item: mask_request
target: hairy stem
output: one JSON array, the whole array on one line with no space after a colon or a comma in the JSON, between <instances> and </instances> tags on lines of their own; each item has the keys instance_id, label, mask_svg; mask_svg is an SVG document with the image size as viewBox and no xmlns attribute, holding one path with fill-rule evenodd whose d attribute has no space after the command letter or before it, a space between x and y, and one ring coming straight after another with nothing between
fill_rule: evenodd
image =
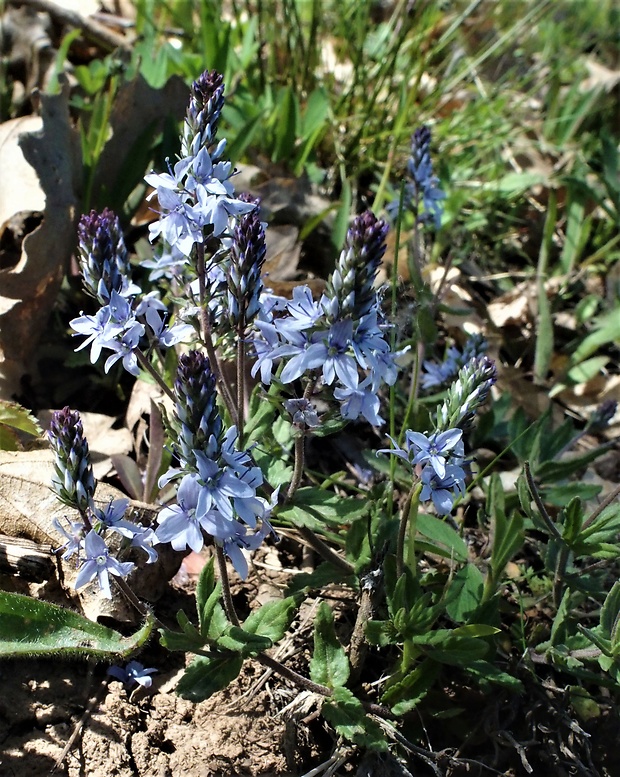
<instances>
[{"instance_id":1,"label":"hairy stem","mask_svg":"<svg viewBox=\"0 0 620 777\"><path fill-rule=\"evenodd\" d=\"M334 551L313 531L306 527L298 527L297 529L300 534L313 549L327 561L349 575L355 574L355 570L352 564L340 556Z\"/></svg>"},{"instance_id":2,"label":"hairy stem","mask_svg":"<svg viewBox=\"0 0 620 777\"><path fill-rule=\"evenodd\" d=\"M304 689L322 696L329 697L332 695L332 690L326 686L316 683L291 669L265 653L261 653L255 657L262 665L267 667ZM395 717L388 708L374 703L361 701L365 711L393 721Z\"/></svg>"},{"instance_id":3,"label":"hairy stem","mask_svg":"<svg viewBox=\"0 0 620 777\"><path fill-rule=\"evenodd\" d=\"M240 622L233 603L232 596L226 563L225 553L222 547L216 544L215 546L219 575L219 579L222 586L222 595L226 614L230 622L236 626L240 626Z\"/></svg>"},{"instance_id":4,"label":"hairy stem","mask_svg":"<svg viewBox=\"0 0 620 777\"><path fill-rule=\"evenodd\" d=\"M199 283L200 316L202 335L210 362L214 373L219 391L234 423L238 426L238 422L236 406L229 386L226 380L218 357L214 347L207 303L205 252L203 243L196 243L196 265Z\"/></svg>"},{"instance_id":5,"label":"hairy stem","mask_svg":"<svg viewBox=\"0 0 620 777\"><path fill-rule=\"evenodd\" d=\"M140 349L136 349L134 352L141 367L150 374L166 395L174 402L176 402L176 398L173 391L165 382L160 374L154 368L146 356Z\"/></svg>"},{"instance_id":6,"label":"hairy stem","mask_svg":"<svg viewBox=\"0 0 620 777\"><path fill-rule=\"evenodd\" d=\"M420 483L414 483L402 508L397 542L396 557L396 567L397 579L403 574L405 561L405 546L409 529L409 541L407 549L407 560L412 572L415 572L415 561L414 557L415 553L414 545L415 527L415 520L412 521L410 526L410 515L413 519L417 518L417 513L419 502L419 495L422 487Z\"/></svg>"},{"instance_id":7,"label":"hairy stem","mask_svg":"<svg viewBox=\"0 0 620 777\"><path fill-rule=\"evenodd\" d=\"M305 436L302 431L295 437L294 450L294 468L293 475L286 494L285 503L290 501L299 487L302 479L305 460Z\"/></svg>"},{"instance_id":8,"label":"hairy stem","mask_svg":"<svg viewBox=\"0 0 620 777\"><path fill-rule=\"evenodd\" d=\"M237 399L236 403L237 411L237 423L239 438L239 446L242 447L243 443L243 435L245 419L245 368L246 358L245 329L245 325L240 325L237 332L237 372L236 376L237 384Z\"/></svg>"}]
</instances>

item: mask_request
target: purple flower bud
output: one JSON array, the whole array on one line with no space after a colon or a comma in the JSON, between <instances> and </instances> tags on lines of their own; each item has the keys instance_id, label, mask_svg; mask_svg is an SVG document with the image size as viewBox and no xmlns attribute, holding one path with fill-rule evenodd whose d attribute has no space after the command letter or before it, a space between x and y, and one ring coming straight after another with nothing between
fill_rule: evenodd
<instances>
[{"instance_id":1,"label":"purple flower bud","mask_svg":"<svg viewBox=\"0 0 620 777\"><path fill-rule=\"evenodd\" d=\"M368 210L355 218L347 234L346 241L334 271L329 279L326 296L337 301L337 312L330 311L332 320L348 317L358 321L378 305L374 285L377 272L386 249L385 241L389 227L385 221L376 218L372 211Z\"/></svg>"},{"instance_id":2,"label":"purple flower bud","mask_svg":"<svg viewBox=\"0 0 620 777\"><path fill-rule=\"evenodd\" d=\"M217 406L216 381L207 356L195 349L180 357L174 388L177 399L174 414L172 433L175 438L174 449L184 467L196 472L196 452L201 451L210 458L216 457L220 450L223 426Z\"/></svg>"},{"instance_id":3,"label":"purple flower bud","mask_svg":"<svg viewBox=\"0 0 620 777\"><path fill-rule=\"evenodd\" d=\"M607 427L615 415L618 407L618 402L614 400L606 400L599 405L591 415L586 426L587 431L593 433L602 431Z\"/></svg>"},{"instance_id":4,"label":"purple flower bud","mask_svg":"<svg viewBox=\"0 0 620 777\"><path fill-rule=\"evenodd\" d=\"M260 297L263 287L261 276L266 254L265 233L257 212L255 211L244 216L234 229L227 278L228 291L227 298L228 316L232 327L244 329L254 320L260 309Z\"/></svg>"},{"instance_id":5,"label":"purple flower bud","mask_svg":"<svg viewBox=\"0 0 620 777\"><path fill-rule=\"evenodd\" d=\"M457 427L465 431L472 426L476 411L486 400L491 387L497 381L497 370L494 362L486 356L480 356L472 359L461 368L456 379L448 390L448 394L442 406L438 408L437 417L437 431Z\"/></svg>"},{"instance_id":6,"label":"purple flower bud","mask_svg":"<svg viewBox=\"0 0 620 777\"><path fill-rule=\"evenodd\" d=\"M109 303L111 294L114 290L120 294L135 293L129 279L130 266L126 247L118 218L110 209L105 208L100 214L93 210L87 215L81 217L78 227L79 251L79 261L85 290L104 305Z\"/></svg>"},{"instance_id":7,"label":"purple flower bud","mask_svg":"<svg viewBox=\"0 0 620 777\"><path fill-rule=\"evenodd\" d=\"M301 429L310 429L320 426L320 422L315 405L307 399L300 398L286 400L283 404L285 409L292 417L293 424Z\"/></svg>"},{"instance_id":8,"label":"purple flower bud","mask_svg":"<svg viewBox=\"0 0 620 777\"><path fill-rule=\"evenodd\" d=\"M198 138L196 145L208 147L214 142L222 109L225 101L224 94L225 87L222 76L217 70L203 72L190 88L190 100L186 116L182 150L182 155L187 156L198 149L192 149L192 143Z\"/></svg>"},{"instance_id":9,"label":"purple flower bud","mask_svg":"<svg viewBox=\"0 0 620 777\"><path fill-rule=\"evenodd\" d=\"M61 502L84 513L91 504L95 489L95 482L92 469L88 444L84 435L82 422L78 412L66 407L53 413L48 434L50 444L55 456L52 487Z\"/></svg>"},{"instance_id":10,"label":"purple flower bud","mask_svg":"<svg viewBox=\"0 0 620 777\"><path fill-rule=\"evenodd\" d=\"M407 167L410 180L405 186L403 205L404 209L412 211L417 220L421 223L433 219L437 228L440 226L443 209L442 203L446 195L438 186L439 180L433 173L433 167L430 153L431 133L429 127L423 126L415 130L411 140L411 154ZM397 218L400 201L396 200L388 205L386 209L392 219ZM424 213L420 213L422 202L424 206Z\"/></svg>"}]
</instances>

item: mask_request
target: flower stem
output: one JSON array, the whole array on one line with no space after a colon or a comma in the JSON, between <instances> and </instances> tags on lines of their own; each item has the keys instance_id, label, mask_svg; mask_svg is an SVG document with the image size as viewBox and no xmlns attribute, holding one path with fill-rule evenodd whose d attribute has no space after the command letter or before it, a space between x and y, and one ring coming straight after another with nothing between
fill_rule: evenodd
<instances>
[{"instance_id":1,"label":"flower stem","mask_svg":"<svg viewBox=\"0 0 620 777\"><path fill-rule=\"evenodd\" d=\"M238 425L237 412L230 388L226 380L218 357L214 347L206 297L206 276L205 251L203 243L196 243L196 266L199 284L200 316L202 335L213 372L214 372L220 393L234 423Z\"/></svg>"},{"instance_id":2,"label":"flower stem","mask_svg":"<svg viewBox=\"0 0 620 777\"><path fill-rule=\"evenodd\" d=\"M335 566L349 575L355 574L355 570L354 566L337 554L312 530L306 527L296 527L300 534L312 548L328 562Z\"/></svg>"},{"instance_id":3,"label":"flower stem","mask_svg":"<svg viewBox=\"0 0 620 777\"><path fill-rule=\"evenodd\" d=\"M239 437L239 446L243 447L243 437L245 418L245 368L246 358L245 329L245 325L240 325L237 332L237 373L236 377L237 381L237 425Z\"/></svg>"},{"instance_id":4,"label":"flower stem","mask_svg":"<svg viewBox=\"0 0 620 777\"><path fill-rule=\"evenodd\" d=\"M293 475L286 494L285 503L290 501L299 487L302 478L305 459L305 436L302 431L295 437L294 450L294 468Z\"/></svg>"},{"instance_id":5,"label":"flower stem","mask_svg":"<svg viewBox=\"0 0 620 777\"><path fill-rule=\"evenodd\" d=\"M399 531L397 540L396 561L396 567L397 579L403 574L405 561L415 577L415 534L420 495L422 484L418 482L413 485L402 508L401 514ZM405 544L407 544L406 555L405 560Z\"/></svg>"},{"instance_id":6,"label":"flower stem","mask_svg":"<svg viewBox=\"0 0 620 777\"><path fill-rule=\"evenodd\" d=\"M222 593L225 611L229 621L236 626L240 626L240 622L233 603L225 556L223 548L216 543L215 546L220 582L222 586Z\"/></svg>"},{"instance_id":7,"label":"flower stem","mask_svg":"<svg viewBox=\"0 0 620 777\"><path fill-rule=\"evenodd\" d=\"M138 348L134 352L141 367L150 374L166 395L174 402L176 402L176 398L173 391L165 382L160 374L155 369L143 352Z\"/></svg>"}]
</instances>

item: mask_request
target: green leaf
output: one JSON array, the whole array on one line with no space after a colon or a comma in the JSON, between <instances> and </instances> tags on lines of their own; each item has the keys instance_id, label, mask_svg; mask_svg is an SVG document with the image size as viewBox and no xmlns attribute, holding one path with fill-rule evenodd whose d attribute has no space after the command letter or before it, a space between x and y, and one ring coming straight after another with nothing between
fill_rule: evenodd
<instances>
[{"instance_id":1,"label":"green leaf","mask_svg":"<svg viewBox=\"0 0 620 777\"><path fill-rule=\"evenodd\" d=\"M256 386L251 395L249 405L249 414L244 429L244 440L247 447L256 442L262 440L272 427L276 411L276 407L274 403L274 398L279 392L275 381L270 387L266 397L264 389L260 383Z\"/></svg>"},{"instance_id":2,"label":"green leaf","mask_svg":"<svg viewBox=\"0 0 620 777\"><path fill-rule=\"evenodd\" d=\"M484 579L482 573L474 564L469 563L457 572L450 584L447 596L446 612L455 622L465 622L475 612L481 603L484 584Z\"/></svg>"},{"instance_id":3,"label":"green leaf","mask_svg":"<svg viewBox=\"0 0 620 777\"><path fill-rule=\"evenodd\" d=\"M303 597L298 595L265 603L257 610L250 614L243 625L244 631L270 639L274 644L282 639L289 628L295 616L298 607Z\"/></svg>"},{"instance_id":4,"label":"green leaf","mask_svg":"<svg viewBox=\"0 0 620 777\"><path fill-rule=\"evenodd\" d=\"M200 633L204 639L216 640L230 624L220 603L221 595L221 585L215 581L214 561L212 557L201 571L196 590L196 605L200 629Z\"/></svg>"},{"instance_id":5,"label":"green leaf","mask_svg":"<svg viewBox=\"0 0 620 777\"><path fill-rule=\"evenodd\" d=\"M610 639L612 644L612 649L615 653L617 648L620 647L619 632L618 626L620 619L620 581L616 581L609 592L601 609L600 616L600 622L601 628L605 637Z\"/></svg>"},{"instance_id":6,"label":"green leaf","mask_svg":"<svg viewBox=\"0 0 620 777\"><path fill-rule=\"evenodd\" d=\"M198 657L188 666L176 689L177 694L183 698L195 702L200 702L209 698L215 693L221 690L231 683L238 676L243 664L243 657L238 654L216 654L211 657Z\"/></svg>"},{"instance_id":7,"label":"green leaf","mask_svg":"<svg viewBox=\"0 0 620 777\"><path fill-rule=\"evenodd\" d=\"M399 673L396 680L390 680L381 700L392 708L392 712L397 715L402 715L415 708L426 695L440 674L441 665L430 658L425 658L414 670L406 672L403 676Z\"/></svg>"},{"instance_id":8,"label":"green leaf","mask_svg":"<svg viewBox=\"0 0 620 777\"><path fill-rule=\"evenodd\" d=\"M230 625L222 635L218 637L216 643L217 647L226 650L240 653L244 656L248 656L255 655L274 646L272 640L267 637L251 633L238 626Z\"/></svg>"},{"instance_id":9,"label":"green leaf","mask_svg":"<svg viewBox=\"0 0 620 777\"><path fill-rule=\"evenodd\" d=\"M43 435L43 431L38 423L37 419L28 410L17 403L4 400L0 400L0 426L6 426L23 432L30 435L38 437Z\"/></svg>"},{"instance_id":10,"label":"green leaf","mask_svg":"<svg viewBox=\"0 0 620 777\"><path fill-rule=\"evenodd\" d=\"M430 633L412 637L409 641L435 661L449 665L464 666L477 659L483 658L489 651L489 647L486 642L481 639L467 636L459 636L449 629L438 629Z\"/></svg>"},{"instance_id":11,"label":"green leaf","mask_svg":"<svg viewBox=\"0 0 620 777\"><path fill-rule=\"evenodd\" d=\"M420 513L417 517L416 526L418 532L423 536L432 541L431 543L423 543L415 542L419 549L424 549L447 558L452 558L463 563L468 560L468 550L465 542L449 524L433 515Z\"/></svg>"},{"instance_id":12,"label":"green leaf","mask_svg":"<svg viewBox=\"0 0 620 777\"><path fill-rule=\"evenodd\" d=\"M332 610L326 602L321 602L316 614L314 637L314 649L313 656L310 662L310 676L313 681L333 689L339 686L344 686L349 676L349 663L344 649L338 640L335 631Z\"/></svg>"},{"instance_id":13,"label":"green leaf","mask_svg":"<svg viewBox=\"0 0 620 777\"><path fill-rule=\"evenodd\" d=\"M293 576L287 588L287 593L290 595L308 588L313 589L321 589L326 585L333 583L344 583L354 587L356 586L356 580L353 575L348 575L341 569L327 562L322 562L312 573L298 573Z\"/></svg>"},{"instance_id":14,"label":"green leaf","mask_svg":"<svg viewBox=\"0 0 620 777\"><path fill-rule=\"evenodd\" d=\"M615 309L606 314L600 316L596 319L593 332L582 340L582 341L572 354L570 361L571 366L577 365L592 355L602 346L611 343L617 343L620 339L620 316L617 309Z\"/></svg>"},{"instance_id":15,"label":"green leaf","mask_svg":"<svg viewBox=\"0 0 620 777\"><path fill-rule=\"evenodd\" d=\"M608 444L604 444L585 453L562 461L546 461L536 466L534 472L535 476L540 479L541 483L546 483L553 482L564 479L577 472L602 455L610 448L613 443Z\"/></svg>"},{"instance_id":16,"label":"green leaf","mask_svg":"<svg viewBox=\"0 0 620 777\"><path fill-rule=\"evenodd\" d=\"M363 747L383 751L387 749L387 745L384 734L379 726L367 716L361 702L349 689L342 687L334 688L333 696L322 703L321 711L324 716L340 736Z\"/></svg>"},{"instance_id":17,"label":"green leaf","mask_svg":"<svg viewBox=\"0 0 620 777\"><path fill-rule=\"evenodd\" d=\"M0 658L68 656L85 657L106 660L118 657L126 657L144 645L150 636L154 622L154 616L149 612L143 627L131 637L123 637L120 633L89 620L74 612L50 603L19 594L0 591Z\"/></svg>"},{"instance_id":18,"label":"green leaf","mask_svg":"<svg viewBox=\"0 0 620 777\"><path fill-rule=\"evenodd\" d=\"M214 558L212 557L203 567L200 574L195 593L197 614L200 626L202 627L204 610L206 603L216 587L216 581L214 567Z\"/></svg>"},{"instance_id":19,"label":"green leaf","mask_svg":"<svg viewBox=\"0 0 620 777\"><path fill-rule=\"evenodd\" d=\"M523 687L521 681L500 669L494 664L488 661L481 659L476 659L468 663L464 668L476 681L483 689L491 685L499 685L515 691L521 691Z\"/></svg>"},{"instance_id":20,"label":"green leaf","mask_svg":"<svg viewBox=\"0 0 620 777\"><path fill-rule=\"evenodd\" d=\"M342 196L332 231L332 242L335 247L340 250L344 242L348 229L351 212L352 198L352 192L350 183L347 178L341 178L342 182Z\"/></svg>"},{"instance_id":21,"label":"green leaf","mask_svg":"<svg viewBox=\"0 0 620 777\"><path fill-rule=\"evenodd\" d=\"M398 644L401 640L400 635L392 621L386 620L371 620L367 622L365 631L366 639L370 644L382 647L392 644Z\"/></svg>"},{"instance_id":22,"label":"green leaf","mask_svg":"<svg viewBox=\"0 0 620 777\"><path fill-rule=\"evenodd\" d=\"M546 289L546 283L548 272L549 257L556 225L557 203L557 196L555 190L551 189L549 191L547 212L539 254L537 273L537 287L538 309L534 365L534 376L535 382L540 383L545 380L549 370L554 347L554 330L550 304Z\"/></svg>"},{"instance_id":23,"label":"green leaf","mask_svg":"<svg viewBox=\"0 0 620 777\"><path fill-rule=\"evenodd\" d=\"M310 487L299 488L295 494L293 500L277 513L278 517L293 522L300 521L299 525L305 525L304 521L308 516L316 520L338 526L348 523L366 514L369 508L369 501L352 497L343 497L325 489Z\"/></svg>"},{"instance_id":24,"label":"green leaf","mask_svg":"<svg viewBox=\"0 0 620 777\"><path fill-rule=\"evenodd\" d=\"M508 519L502 510L497 510L492 516L493 524L493 541L490 562L494 579L498 580L501 573L513 556L521 547L524 541L524 525L523 517L515 511Z\"/></svg>"},{"instance_id":25,"label":"green leaf","mask_svg":"<svg viewBox=\"0 0 620 777\"><path fill-rule=\"evenodd\" d=\"M275 137L275 146L273 156L273 161L285 160L291 157L294 149L299 121L299 103L293 89L290 85L281 90L278 104Z\"/></svg>"}]
</instances>

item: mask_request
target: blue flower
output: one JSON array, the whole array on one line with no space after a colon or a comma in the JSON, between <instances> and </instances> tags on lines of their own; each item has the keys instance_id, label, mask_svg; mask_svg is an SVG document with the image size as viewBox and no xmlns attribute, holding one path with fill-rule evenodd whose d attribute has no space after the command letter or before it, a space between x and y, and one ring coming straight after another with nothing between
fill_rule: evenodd
<instances>
[{"instance_id":1,"label":"blue flower","mask_svg":"<svg viewBox=\"0 0 620 777\"><path fill-rule=\"evenodd\" d=\"M141 337L145 331L144 325L136 321L127 327L120 336L116 336L114 340L110 341L105 347L113 349L113 353L108 357L104 365L104 371L107 373L110 369L118 360L122 359L123 367L131 374L135 376L139 376L139 369L135 352L138 346Z\"/></svg>"},{"instance_id":2,"label":"blue flower","mask_svg":"<svg viewBox=\"0 0 620 777\"><path fill-rule=\"evenodd\" d=\"M233 498L251 498L255 496L255 492L251 485L245 483L229 469L222 469L217 462L209 458L201 451L196 451L196 462L200 478L201 487L196 508L198 514L202 516L215 507L220 512L228 519L233 519Z\"/></svg>"},{"instance_id":3,"label":"blue flower","mask_svg":"<svg viewBox=\"0 0 620 777\"><path fill-rule=\"evenodd\" d=\"M419 432L407 431L406 436L409 452L413 450L415 454L411 461L412 465L428 462L440 479L446 477L446 460L453 455L453 450L460 443L463 433L461 429L450 429L441 433L434 432L429 437Z\"/></svg>"},{"instance_id":4,"label":"blue flower","mask_svg":"<svg viewBox=\"0 0 620 777\"><path fill-rule=\"evenodd\" d=\"M126 686L130 687L136 684L144 688L149 688L152 684L152 680L151 675L159 670L152 668L145 668L139 661L131 660L124 669L115 665L108 668L107 674L122 682Z\"/></svg>"},{"instance_id":5,"label":"blue flower","mask_svg":"<svg viewBox=\"0 0 620 777\"><path fill-rule=\"evenodd\" d=\"M126 577L134 567L133 562L120 562L112 556L103 538L92 529L83 540L81 550L81 565L75 583L76 591L91 581L96 577L103 595L108 599L112 598L109 579L109 573L119 577Z\"/></svg>"},{"instance_id":6,"label":"blue flower","mask_svg":"<svg viewBox=\"0 0 620 777\"><path fill-rule=\"evenodd\" d=\"M446 515L451 512L456 496L465 496L465 473L461 466L454 464L447 464L444 477L439 477L434 469L428 466L423 469L421 479L423 485L420 495L420 502L432 500L433 504L440 515Z\"/></svg>"},{"instance_id":7,"label":"blue flower","mask_svg":"<svg viewBox=\"0 0 620 777\"><path fill-rule=\"evenodd\" d=\"M165 507L160 511L157 518L158 526L156 533L157 540L162 543L169 542L176 551L183 551L188 547L198 554L204 545L204 538L202 532L202 523L196 515L196 509L201 486L196 475L185 475L179 485L177 493L177 504Z\"/></svg>"},{"instance_id":8,"label":"blue flower","mask_svg":"<svg viewBox=\"0 0 620 777\"><path fill-rule=\"evenodd\" d=\"M371 382L369 377L355 388L341 387L336 388L334 392L335 399L341 402L341 414L343 418L353 421L362 416L373 426L380 426L385 422L378 414L380 407L380 401L377 395L369 386Z\"/></svg>"}]
</instances>

